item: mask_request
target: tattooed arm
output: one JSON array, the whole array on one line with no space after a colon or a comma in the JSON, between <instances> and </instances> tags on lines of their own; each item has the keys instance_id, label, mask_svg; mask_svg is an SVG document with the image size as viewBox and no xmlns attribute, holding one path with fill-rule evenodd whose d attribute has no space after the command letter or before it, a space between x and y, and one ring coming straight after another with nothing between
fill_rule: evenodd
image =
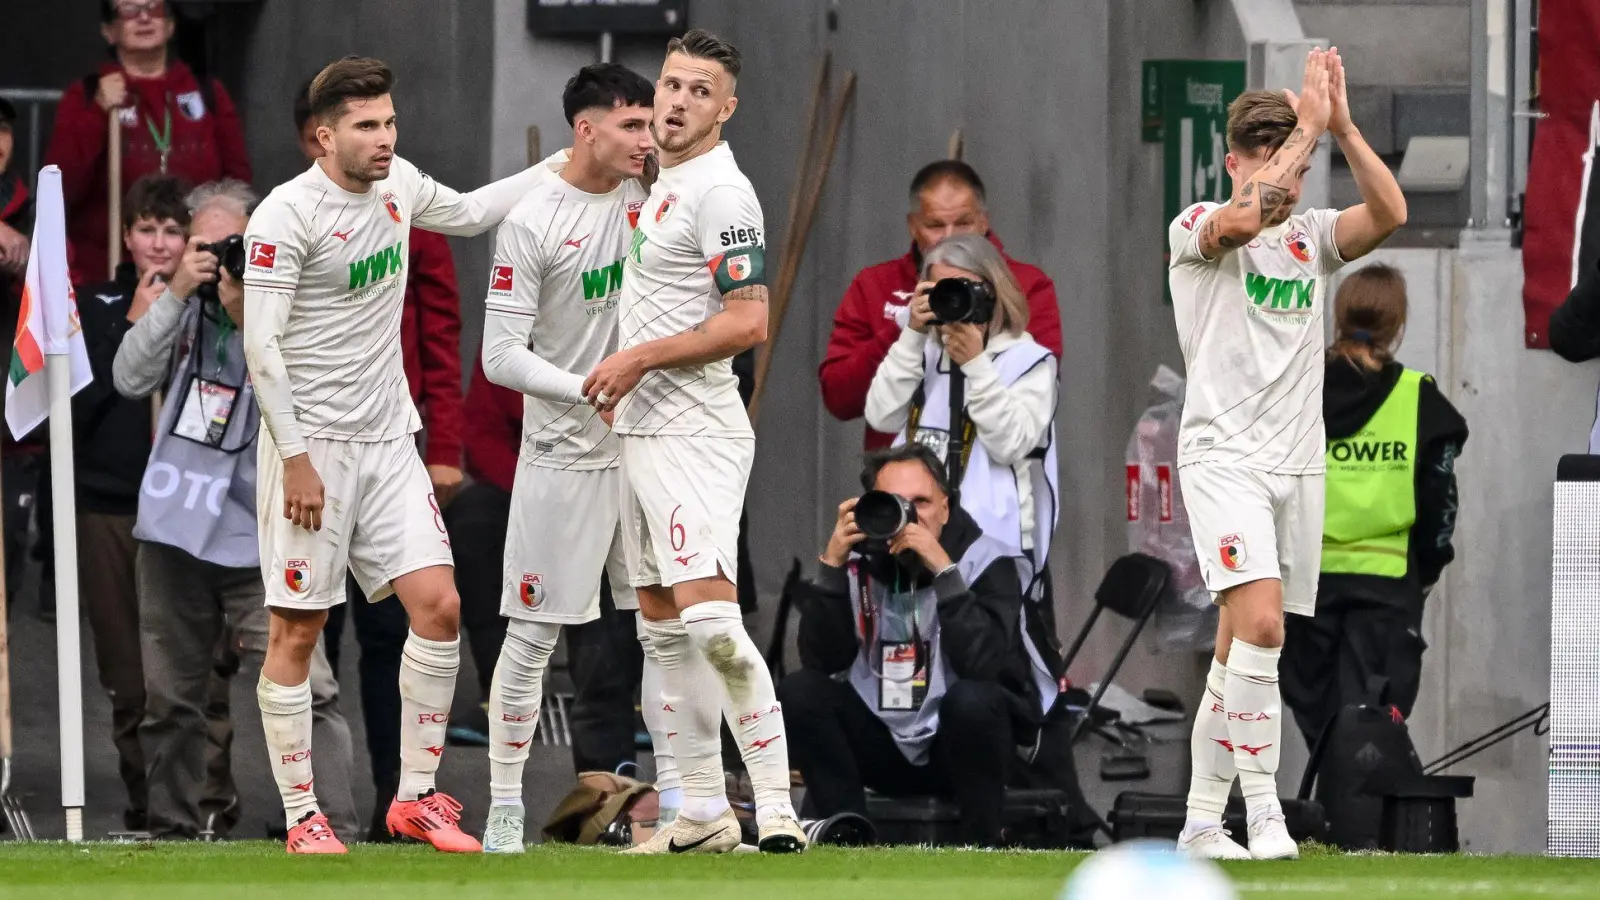
<instances>
[{"instance_id":1,"label":"tattooed arm","mask_svg":"<svg viewBox=\"0 0 1600 900\"><path fill-rule=\"evenodd\" d=\"M1330 76L1324 50L1313 50L1308 56L1301 96L1297 98L1290 92L1291 102L1296 104L1299 123L1283 144L1243 187L1234 202L1217 210L1206 218L1199 235L1199 249L1206 259L1212 260L1255 239L1260 232L1289 201L1296 184L1307 170L1317 141L1326 130L1331 110L1329 91Z\"/></svg>"},{"instance_id":2,"label":"tattooed arm","mask_svg":"<svg viewBox=\"0 0 1600 900\"><path fill-rule=\"evenodd\" d=\"M603 409L610 409L650 371L704 365L730 358L766 340L768 324L767 287L762 284L751 284L723 295L724 309L686 331L618 351L600 363L584 381L582 392L586 400Z\"/></svg>"}]
</instances>

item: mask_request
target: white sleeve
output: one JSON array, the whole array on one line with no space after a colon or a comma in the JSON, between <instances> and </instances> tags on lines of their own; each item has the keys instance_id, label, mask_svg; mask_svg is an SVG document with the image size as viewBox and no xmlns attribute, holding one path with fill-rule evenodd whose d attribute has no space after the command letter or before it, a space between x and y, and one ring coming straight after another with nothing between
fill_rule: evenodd
<instances>
[{"instance_id":1,"label":"white sleeve","mask_svg":"<svg viewBox=\"0 0 1600 900\"><path fill-rule=\"evenodd\" d=\"M540 174L538 166L528 168L516 174L463 194L439 183L397 156L394 163L411 196L412 210L411 224L429 231L458 236L475 236L500 223L511 210L535 185Z\"/></svg>"},{"instance_id":2,"label":"white sleeve","mask_svg":"<svg viewBox=\"0 0 1600 900\"><path fill-rule=\"evenodd\" d=\"M913 396L924 377L924 352L929 336L905 327L875 372L866 397L864 413L867 424L874 430L894 434L904 430L909 420L909 412Z\"/></svg>"},{"instance_id":3,"label":"white sleeve","mask_svg":"<svg viewBox=\"0 0 1600 900\"><path fill-rule=\"evenodd\" d=\"M1339 253L1335 237L1335 227L1342 210L1317 208L1307 211L1304 215L1312 233L1312 240L1317 250L1323 274L1332 274L1342 268L1346 263Z\"/></svg>"},{"instance_id":4,"label":"white sleeve","mask_svg":"<svg viewBox=\"0 0 1600 900\"><path fill-rule=\"evenodd\" d=\"M724 294L743 287L766 284L764 219L758 200L752 189L745 185L719 183L700 197L696 211L696 238L719 291Z\"/></svg>"},{"instance_id":5,"label":"white sleeve","mask_svg":"<svg viewBox=\"0 0 1600 900\"><path fill-rule=\"evenodd\" d=\"M966 411L974 425L977 436L994 462L1000 465L1012 465L1022 460L1041 443L1054 417L1056 406L1056 363L1053 356L1045 354L1041 361L1009 386L1002 383L990 356L985 352L961 367L966 377Z\"/></svg>"},{"instance_id":6,"label":"white sleeve","mask_svg":"<svg viewBox=\"0 0 1600 900\"><path fill-rule=\"evenodd\" d=\"M586 375L567 372L534 353L529 347L537 314L543 264L539 238L532 230L516 222L504 222L500 228L485 307L486 311L483 334L483 367L490 381L529 395L556 402L583 403L582 385Z\"/></svg>"},{"instance_id":7,"label":"white sleeve","mask_svg":"<svg viewBox=\"0 0 1600 900\"><path fill-rule=\"evenodd\" d=\"M244 330L245 357L262 419L283 459L305 453L307 449L296 418L294 396L280 348L281 339L289 318L308 241L296 209L279 198L269 196L251 217L245 234L246 266L244 281L244 303L247 326Z\"/></svg>"},{"instance_id":8,"label":"white sleeve","mask_svg":"<svg viewBox=\"0 0 1600 900\"><path fill-rule=\"evenodd\" d=\"M1218 204L1201 202L1194 204L1182 211L1169 225L1168 231L1169 251L1169 269L1186 264L1210 265L1216 261L1204 257L1199 248L1200 227L1216 209L1220 208Z\"/></svg>"}]
</instances>

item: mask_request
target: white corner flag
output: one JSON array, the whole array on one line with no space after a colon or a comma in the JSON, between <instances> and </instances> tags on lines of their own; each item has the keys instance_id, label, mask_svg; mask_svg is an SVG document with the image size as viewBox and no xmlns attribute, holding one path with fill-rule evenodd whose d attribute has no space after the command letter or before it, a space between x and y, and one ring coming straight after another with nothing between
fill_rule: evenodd
<instances>
[{"instance_id":1,"label":"white corner flag","mask_svg":"<svg viewBox=\"0 0 1600 900\"><path fill-rule=\"evenodd\" d=\"M44 372L46 355L62 355L70 358L70 387L73 394L90 384L92 374L68 272L63 200L60 169L52 165L39 172L37 214L6 387L5 419L14 439L22 439L49 416L49 397Z\"/></svg>"},{"instance_id":2,"label":"white corner flag","mask_svg":"<svg viewBox=\"0 0 1600 900\"><path fill-rule=\"evenodd\" d=\"M61 785L67 841L83 841L82 813L85 800L78 566L71 397L93 380L68 270L64 207L60 168L48 165L39 173L37 215L7 382L5 418L14 438L20 439L49 418L57 624L58 692Z\"/></svg>"}]
</instances>

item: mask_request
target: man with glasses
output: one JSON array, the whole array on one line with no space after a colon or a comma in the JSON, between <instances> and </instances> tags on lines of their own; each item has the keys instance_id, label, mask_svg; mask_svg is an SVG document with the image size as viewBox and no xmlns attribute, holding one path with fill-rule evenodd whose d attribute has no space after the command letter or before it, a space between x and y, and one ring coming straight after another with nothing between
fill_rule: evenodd
<instances>
[{"instance_id":1,"label":"man with glasses","mask_svg":"<svg viewBox=\"0 0 1600 900\"><path fill-rule=\"evenodd\" d=\"M242 130L233 102L217 80L197 77L182 61L172 58L168 48L175 30L174 10L166 0L101 0L101 31L112 56L96 72L67 87L56 113L55 127L45 163L61 166L73 279L78 283L107 280L108 132L107 115L116 114L121 132L123 190L144 175L156 172L178 176L195 185L230 177L248 183L252 177Z\"/></svg>"}]
</instances>

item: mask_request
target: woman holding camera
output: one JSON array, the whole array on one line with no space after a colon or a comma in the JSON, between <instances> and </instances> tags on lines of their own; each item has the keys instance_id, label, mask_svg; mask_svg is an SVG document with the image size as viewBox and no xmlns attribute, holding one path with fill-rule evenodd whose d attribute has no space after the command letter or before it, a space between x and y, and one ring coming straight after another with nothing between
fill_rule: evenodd
<instances>
[{"instance_id":1,"label":"woman holding camera","mask_svg":"<svg viewBox=\"0 0 1600 900\"><path fill-rule=\"evenodd\" d=\"M1055 357L1027 333L1028 309L1026 298L998 250L980 235L954 235L936 244L923 258L920 283L907 310L903 331L876 372L867 395L865 413L869 427L929 446L949 468L952 447L959 447L959 502L985 532L1031 562L1031 571L1022 574L1027 596L1037 599L1057 516L1057 471L1053 423L1057 399L1057 373Z\"/></svg>"}]
</instances>

